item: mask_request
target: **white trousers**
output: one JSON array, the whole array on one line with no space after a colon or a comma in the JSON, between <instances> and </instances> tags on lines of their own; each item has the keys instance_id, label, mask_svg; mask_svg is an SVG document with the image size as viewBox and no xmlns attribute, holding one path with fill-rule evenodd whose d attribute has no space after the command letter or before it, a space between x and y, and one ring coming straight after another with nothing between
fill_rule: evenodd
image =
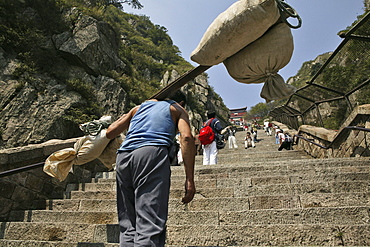
<instances>
[{"instance_id":1,"label":"white trousers","mask_svg":"<svg viewBox=\"0 0 370 247\"><path fill-rule=\"evenodd\" d=\"M230 136L228 137L229 149L235 148L239 148L238 147L236 143L236 139L235 136Z\"/></svg>"},{"instance_id":2,"label":"white trousers","mask_svg":"<svg viewBox=\"0 0 370 247\"><path fill-rule=\"evenodd\" d=\"M215 140L212 143L207 145L203 145L203 165L212 165L217 164L217 157L218 151Z\"/></svg>"},{"instance_id":3,"label":"white trousers","mask_svg":"<svg viewBox=\"0 0 370 247\"><path fill-rule=\"evenodd\" d=\"M245 148L251 147L255 147L255 144L253 140L245 140Z\"/></svg>"}]
</instances>

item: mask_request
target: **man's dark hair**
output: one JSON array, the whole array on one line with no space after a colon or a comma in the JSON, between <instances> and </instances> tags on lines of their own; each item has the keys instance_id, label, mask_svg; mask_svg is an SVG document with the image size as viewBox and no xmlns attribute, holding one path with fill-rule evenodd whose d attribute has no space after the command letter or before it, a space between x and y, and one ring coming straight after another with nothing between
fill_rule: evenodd
<instances>
[{"instance_id":1,"label":"man's dark hair","mask_svg":"<svg viewBox=\"0 0 370 247\"><path fill-rule=\"evenodd\" d=\"M186 103L186 95L182 92L179 90L177 90L168 97L169 98L175 101L184 107L185 107Z\"/></svg>"},{"instance_id":2,"label":"man's dark hair","mask_svg":"<svg viewBox=\"0 0 370 247\"><path fill-rule=\"evenodd\" d=\"M213 118L217 117L216 116L216 113L213 111L209 111L207 114L208 119Z\"/></svg>"}]
</instances>

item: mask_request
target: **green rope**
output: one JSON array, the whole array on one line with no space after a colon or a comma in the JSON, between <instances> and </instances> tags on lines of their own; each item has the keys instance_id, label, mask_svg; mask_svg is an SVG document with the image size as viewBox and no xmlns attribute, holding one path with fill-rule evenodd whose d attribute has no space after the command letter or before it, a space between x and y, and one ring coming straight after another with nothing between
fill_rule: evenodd
<instances>
[{"instance_id":1,"label":"green rope","mask_svg":"<svg viewBox=\"0 0 370 247\"><path fill-rule=\"evenodd\" d=\"M109 127L110 123L103 121L92 121L85 124L81 124L80 126L80 128L84 133L86 135L97 136L101 131L101 130Z\"/></svg>"},{"instance_id":2,"label":"green rope","mask_svg":"<svg viewBox=\"0 0 370 247\"><path fill-rule=\"evenodd\" d=\"M296 11L288 4L282 0L276 0L276 2L280 12L282 21L286 23L289 27L295 29L300 28L302 24L302 20ZM289 23L287 19L290 18L288 17L297 18L298 22L299 23L295 26Z\"/></svg>"}]
</instances>

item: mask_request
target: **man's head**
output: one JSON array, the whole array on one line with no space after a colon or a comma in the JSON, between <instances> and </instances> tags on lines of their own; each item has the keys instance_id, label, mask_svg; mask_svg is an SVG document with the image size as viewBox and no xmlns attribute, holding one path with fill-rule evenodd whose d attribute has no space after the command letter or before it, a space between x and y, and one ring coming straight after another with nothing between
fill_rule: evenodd
<instances>
[{"instance_id":1,"label":"man's head","mask_svg":"<svg viewBox=\"0 0 370 247\"><path fill-rule=\"evenodd\" d=\"M179 90L176 91L169 96L169 98L175 101L183 107L185 107L186 103L186 95L182 92Z\"/></svg>"},{"instance_id":2,"label":"man's head","mask_svg":"<svg viewBox=\"0 0 370 247\"><path fill-rule=\"evenodd\" d=\"M214 111L209 111L207 114L208 119L213 118L215 118L216 114Z\"/></svg>"}]
</instances>

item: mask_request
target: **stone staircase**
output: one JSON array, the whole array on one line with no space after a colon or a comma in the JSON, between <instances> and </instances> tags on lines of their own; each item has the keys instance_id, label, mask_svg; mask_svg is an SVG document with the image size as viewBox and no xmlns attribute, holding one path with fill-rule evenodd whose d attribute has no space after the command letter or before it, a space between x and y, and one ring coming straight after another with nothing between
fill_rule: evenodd
<instances>
[{"instance_id":1,"label":"stone staircase","mask_svg":"<svg viewBox=\"0 0 370 247\"><path fill-rule=\"evenodd\" d=\"M193 201L185 206L180 199L183 195L184 174L183 167L179 166L172 167L172 172L167 239L167 247L185 246L370 246L370 194L369 190L370 172L370 158L313 159L302 151L292 150L277 151L274 137L266 136L261 129L256 148L244 149L243 140L245 132L237 132L238 149L229 150L227 146L219 152L219 165L202 166L202 156L196 156L196 179L197 193ZM12 213L9 222L0 222L0 246L12 247L35 246L71 247L98 246L117 246L119 232L117 221L115 194L115 173L102 173L90 183L69 185L65 200L48 200L46 210L17 211Z\"/></svg>"}]
</instances>

